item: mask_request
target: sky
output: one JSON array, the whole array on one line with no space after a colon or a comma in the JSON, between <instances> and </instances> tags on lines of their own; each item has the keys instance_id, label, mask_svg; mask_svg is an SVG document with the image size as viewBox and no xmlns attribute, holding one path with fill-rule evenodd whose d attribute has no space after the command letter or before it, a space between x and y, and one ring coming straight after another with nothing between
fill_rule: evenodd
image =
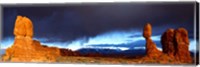
<instances>
[{"instance_id":1,"label":"sky","mask_svg":"<svg viewBox=\"0 0 200 67\"><path fill-rule=\"evenodd\" d=\"M2 27L3 31L1 44L1 48L5 49L9 47L13 44L14 40L13 30L16 17L18 15L26 16L32 20L34 28L34 39L39 40L43 45L54 46L61 48L68 48L73 50L77 50L81 48L101 48L118 49L122 50L135 49L145 49L145 40L142 36L143 27L147 23L151 23L153 29L152 32L152 40L156 43L158 48L161 50L160 37L168 28L175 28L183 27L188 30L190 42L189 50L196 50L196 42L194 39L194 2L188 3L183 3L180 2L176 3L99 3L69 4L62 4L48 5L50 4L42 5L20 5L16 6L12 5L3 5L3 13Z\"/></svg>"}]
</instances>

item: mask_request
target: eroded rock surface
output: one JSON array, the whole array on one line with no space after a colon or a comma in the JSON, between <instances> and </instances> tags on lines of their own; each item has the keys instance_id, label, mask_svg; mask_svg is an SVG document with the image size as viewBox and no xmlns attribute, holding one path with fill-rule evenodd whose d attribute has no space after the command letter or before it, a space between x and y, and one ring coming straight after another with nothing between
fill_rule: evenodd
<instances>
[{"instance_id":1,"label":"eroded rock surface","mask_svg":"<svg viewBox=\"0 0 200 67\"><path fill-rule=\"evenodd\" d=\"M189 39L187 30L183 28L179 28L175 30L173 29L169 29L165 32L164 33L161 38L162 47L163 51L163 53L167 54L177 60L181 62L187 63L191 63L192 61L192 59L190 55L189 48Z\"/></svg>"},{"instance_id":2,"label":"eroded rock surface","mask_svg":"<svg viewBox=\"0 0 200 67\"><path fill-rule=\"evenodd\" d=\"M157 57L161 55L163 53L157 49L156 44L152 41L151 37L152 33L152 28L150 24L148 23L144 26L143 35L143 36L146 40L146 52L147 56L152 57Z\"/></svg>"},{"instance_id":3,"label":"eroded rock surface","mask_svg":"<svg viewBox=\"0 0 200 67\"><path fill-rule=\"evenodd\" d=\"M56 58L60 56L60 50L58 48L54 47L45 47L40 44L40 42L32 39L33 35L33 27L32 22L29 18L21 16L17 16L16 23L15 21L14 33L15 37L14 44L10 47L7 49L6 48L6 53L3 57L3 61L20 62L56 62Z\"/></svg>"},{"instance_id":4,"label":"eroded rock surface","mask_svg":"<svg viewBox=\"0 0 200 67\"><path fill-rule=\"evenodd\" d=\"M13 32L15 36L23 36L23 37L27 36L28 37L32 37L33 35L33 26L32 22L29 18L20 16L17 16L17 18L15 22L14 31L15 32Z\"/></svg>"},{"instance_id":5,"label":"eroded rock surface","mask_svg":"<svg viewBox=\"0 0 200 67\"><path fill-rule=\"evenodd\" d=\"M181 61L182 62L192 62L192 59L190 55L189 48L189 39L187 30L183 28L178 28L175 32L175 55L176 59Z\"/></svg>"},{"instance_id":6,"label":"eroded rock surface","mask_svg":"<svg viewBox=\"0 0 200 67\"><path fill-rule=\"evenodd\" d=\"M159 51L156 47L156 44L152 41L151 37L152 33L152 29L150 24L148 23L147 23L144 28L143 35L143 36L146 40L146 54L147 56L142 59L146 60L150 60L146 62L150 62L152 61L156 62L160 62L166 64L168 63L173 64L173 63L175 64L188 63L192 63L193 61L190 55L189 46L189 39L187 30L183 28L174 29L170 28L163 33L161 37L162 51L163 52Z\"/></svg>"},{"instance_id":7,"label":"eroded rock surface","mask_svg":"<svg viewBox=\"0 0 200 67\"><path fill-rule=\"evenodd\" d=\"M174 32L175 34L174 29L169 29L165 32L164 33L161 37L161 41L163 53L165 53L170 56L173 57L174 57L175 52L175 48L174 44L175 46L174 41L174 35L175 37Z\"/></svg>"}]
</instances>

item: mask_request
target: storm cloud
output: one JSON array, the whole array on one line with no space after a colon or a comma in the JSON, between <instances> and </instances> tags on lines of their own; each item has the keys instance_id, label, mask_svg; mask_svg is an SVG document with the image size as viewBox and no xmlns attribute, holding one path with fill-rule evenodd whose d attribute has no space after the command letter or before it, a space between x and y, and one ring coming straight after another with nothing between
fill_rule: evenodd
<instances>
[{"instance_id":1,"label":"storm cloud","mask_svg":"<svg viewBox=\"0 0 200 67\"><path fill-rule=\"evenodd\" d=\"M188 30L190 39L193 38L194 34L194 4L196 4L192 2L184 3L178 2L180 3L98 3L94 4L90 3L76 4L65 4L57 5L59 4L49 5L50 4L42 5L17 5L19 6L5 5L3 7L3 38L14 37L13 34L14 25L17 14L18 15L26 16L32 20L34 27L34 37L42 39L43 38L48 40L43 41L46 42L64 42L68 41L69 42L73 42L74 40L81 39L84 41L82 42L88 42L89 39L108 32L117 31L135 31L131 34L137 33L141 33L143 29L143 27L147 22L152 24L153 30L153 36L161 35L161 34L169 28L176 28L183 27L187 29Z\"/></svg>"}]
</instances>

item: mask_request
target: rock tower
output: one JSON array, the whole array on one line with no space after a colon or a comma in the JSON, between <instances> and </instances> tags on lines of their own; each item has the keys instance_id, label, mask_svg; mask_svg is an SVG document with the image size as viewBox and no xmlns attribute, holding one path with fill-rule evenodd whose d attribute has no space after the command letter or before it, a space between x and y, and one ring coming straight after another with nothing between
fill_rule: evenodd
<instances>
[{"instance_id":1,"label":"rock tower","mask_svg":"<svg viewBox=\"0 0 200 67\"><path fill-rule=\"evenodd\" d=\"M11 47L7 48L4 56L3 57L3 61L20 62L56 62L56 58L60 56L60 50L58 48L54 47L45 47L41 45L39 41L35 40L32 39L34 34L32 21L29 18L21 16L17 16L15 23L14 30L13 34L15 35L14 43Z\"/></svg>"}]
</instances>

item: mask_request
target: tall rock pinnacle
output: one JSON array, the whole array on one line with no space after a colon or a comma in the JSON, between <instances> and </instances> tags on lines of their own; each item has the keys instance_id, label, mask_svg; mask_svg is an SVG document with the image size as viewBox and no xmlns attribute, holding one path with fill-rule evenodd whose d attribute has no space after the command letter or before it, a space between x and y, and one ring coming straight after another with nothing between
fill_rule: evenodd
<instances>
[{"instance_id":1,"label":"tall rock pinnacle","mask_svg":"<svg viewBox=\"0 0 200 67\"><path fill-rule=\"evenodd\" d=\"M157 57L161 55L163 53L157 49L156 44L152 41L151 37L152 33L152 28L150 23L147 23L144 27L143 34L143 36L146 40L146 52L147 56L152 57Z\"/></svg>"},{"instance_id":2,"label":"tall rock pinnacle","mask_svg":"<svg viewBox=\"0 0 200 67\"><path fill-rule=\"evenodd\" d=\"M32 22L29 18L20 16L17 16L17 20L16 18L13 34L15 35L15 41L13 46L18 47L22 47L20 48L26 49L23 47L27 47L25 48L29 49L31 48L31 44L33 40L32 41L33 33L33 26Z\"/></svg>"},{"instance_id":3,"label":"tall rock pinnacle","mask_svg":"<svg viewBox=\"0 0 200 67\"><path fill-rule=\"evenodd\" d=\"M29 18L20 16L17 16L17 18L15 22L14 33L15 36L19 36L30 37L32 38L33 34L33 26L32 22Z\"/></svg>"}]
</instances>

